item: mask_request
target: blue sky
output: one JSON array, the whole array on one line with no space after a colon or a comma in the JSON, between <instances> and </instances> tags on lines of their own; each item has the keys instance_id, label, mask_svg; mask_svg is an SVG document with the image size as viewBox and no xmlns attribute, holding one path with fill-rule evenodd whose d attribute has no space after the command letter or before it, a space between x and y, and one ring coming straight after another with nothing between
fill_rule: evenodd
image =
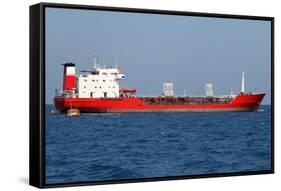
<instances>
[{"instance_id":1,"label":"blue sky","mask_svg":"<svg viewBox=\"0 0 281 191\"><path fill-rule=\"evenodd\" d=\"M270 104L271 88L270 66L271 62L271 27L269 21L264 21L199 17L131 13L53 8L46 8L46 102L51 103L56 88L62 89L63 73L62 63L73 62L77 64L77 71L92 68L92 55L99 55L102 65L114 65L116 58L121 69L126 75L127 79L121 83L128 86L137 88L137 95L160 95L163 82L168 81L174 82L176 95L183 95L185 89L186 95L205 95L204 88L206 82L213 82L214 95L225 95L230 93L230 87L235 92L239 92L241 87L241 72L246 72L245 85L246 91L259 92L265 92L266 96L262 104Z\"/></svg>"}]
</instances>

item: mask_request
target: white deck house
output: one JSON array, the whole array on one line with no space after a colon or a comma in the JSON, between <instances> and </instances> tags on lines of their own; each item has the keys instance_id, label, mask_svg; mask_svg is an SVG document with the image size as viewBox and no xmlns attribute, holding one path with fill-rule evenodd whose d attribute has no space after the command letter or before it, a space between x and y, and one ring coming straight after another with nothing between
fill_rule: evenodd
<instances>
[{"instance_id":1,"label":"white deck house","mask_svg":"<svg viewBox=\"0 0 281 191\"><path fill-rule=\"evenodd\" d=\"M120 68L116 67L109 67L103 68L99 67L99 66L95 57L94 58L94 62L93 71L85 71L77 77L77 93L79 98L118 98L119 96L119 87L118 80L124 79L125 75L120 73Z\"/></svg>"}]
</instances>

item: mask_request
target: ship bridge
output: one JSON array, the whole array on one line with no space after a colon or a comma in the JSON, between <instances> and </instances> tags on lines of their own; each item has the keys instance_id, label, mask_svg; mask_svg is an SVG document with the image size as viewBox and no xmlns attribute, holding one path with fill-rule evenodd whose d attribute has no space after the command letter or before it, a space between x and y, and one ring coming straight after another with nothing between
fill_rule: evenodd
<instances>
[{"instance_id":1,"label":"ship bridge","mask_svg":"<svg viewBox=\"0 0 281 191\"><path fill-rule=\"evenodd\" d=\"M111 67L113 66L108 67L104 66L105 67L100 67L99 61L98 57L94 56L93 66L93 70L91 71L82 71L82 75L81 73L77 78L77 89L78 97L81 98L118 98L120 94L119 87L119 80L121 80L125 79L125 75L120 72L120 68L118 67Z\"/></svg>"}]
</instances>

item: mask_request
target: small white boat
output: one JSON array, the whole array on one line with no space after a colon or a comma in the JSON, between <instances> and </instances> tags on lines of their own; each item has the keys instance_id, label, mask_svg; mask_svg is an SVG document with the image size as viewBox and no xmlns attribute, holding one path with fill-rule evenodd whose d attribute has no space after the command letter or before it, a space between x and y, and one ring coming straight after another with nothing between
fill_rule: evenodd
<instances>
[{"instance_id":1,"label":"small white boat","mask_svg":"<svg viewBox=\"0 0 281 191\"><path fill-rule=\"evenodd\" d=\"M69 109L66 114L68 116L80 116L80 110L78 109Z\"/></svg>"}]
</instances>

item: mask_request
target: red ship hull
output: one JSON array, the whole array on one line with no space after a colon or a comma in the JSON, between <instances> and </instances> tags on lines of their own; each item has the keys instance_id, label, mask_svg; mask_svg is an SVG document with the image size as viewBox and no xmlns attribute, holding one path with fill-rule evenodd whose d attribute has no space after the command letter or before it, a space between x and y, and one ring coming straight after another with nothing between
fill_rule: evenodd
<instances>
[{"instance_id":1,"label":"red ship hull","mask_svg":"<svg viewBox=\"0 0 281 191\"><path fill-rule=\"evenodd\" d=\"M228 103L220 103L214 102L195 104L189 103L191 104L172 103L174 104L149 104L145 102L142 98L135 97L121 98L77 98L55 97L54 100L55 108L61 112L65 112L69 109L73 108L78 109L82 112L206 112L239 111L256 111L258 108L265 94L242 94L236 96Z\"/></svg>"}]
</instances>

